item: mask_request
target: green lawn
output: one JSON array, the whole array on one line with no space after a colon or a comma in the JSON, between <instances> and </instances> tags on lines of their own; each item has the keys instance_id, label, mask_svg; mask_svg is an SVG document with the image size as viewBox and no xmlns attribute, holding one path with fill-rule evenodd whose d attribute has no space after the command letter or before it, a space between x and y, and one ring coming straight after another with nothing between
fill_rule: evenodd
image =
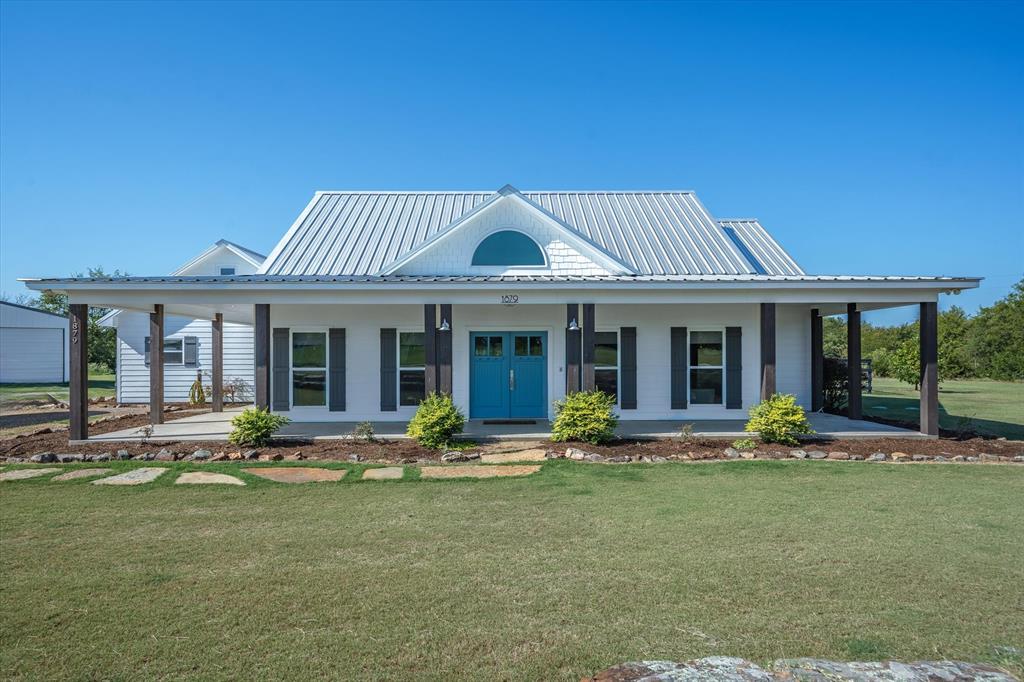
<instances>
[{"instance_id":1,"label":"green lawn","mask_svg":"<svg viewBox=\"0 0 1024 682\"><path fill-rule=\"evenodd\" d=\"M175 487L170 473L152 485L129 489L40 480L0 483L0 676L9 679L519 679L572 680L626 660L738 655L761 662L791 656L993 660L993 646L1024 646L1024 467L1005 465L879 465L814 462L753 462L610 466L550 461L532 478L477 481L359 482L357 464L344 482L286 486L247 476L248 487ZM234 465L209 464L201 469L235 474Z\"/></svg>"},{"instance_id":2,"label":"green lawn","mask_svg":"<svg viewBox=\"0 0 1024 682\"><path fill-rule=\"evenodd\" d=\"M7 402L13 402L43 398L46 394L50 394L62 401L67 401L69 396L68 384L64 383L54 384L0 384L0 404ZM105 396L113 396L115 392L115 374L90 374L88 394L90 398Z\"/></svg>"},{"instance_id":3,"label":"green lawn","mask_svg":"<svg viewBox=\"0 0 1024 682\"><path fill-rule=\"evenodd\" d=\"M1024 382L1001 382L986 380L943 381L940 387L940 427L953 430L970 429L986 435L999 436L1024 441ZM864 410L866 414L893 419L908 419L916 423L919 415L919 394L913 387L893 379L875 378L873 394L864 394Z\"/></svg>"}]
</instances>

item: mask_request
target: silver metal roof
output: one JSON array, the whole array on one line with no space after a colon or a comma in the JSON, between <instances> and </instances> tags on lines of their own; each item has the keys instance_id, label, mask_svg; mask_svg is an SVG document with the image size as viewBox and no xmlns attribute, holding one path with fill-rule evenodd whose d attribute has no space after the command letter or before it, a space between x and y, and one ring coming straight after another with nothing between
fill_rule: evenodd
<instances>
[{"instance_id":1,"label":"silver metal roof","mask_svg":"<svg viewBox=\"0 0 1024 682\"><path fill-rule=\"evenodd\" d=\"M521 192L508 188L618 259L639 275L694 275L803 274L802 270L756 222L732 229L741 237L739 243L714 219L691 191L637 191ZM505 187L497 192L318 192L269 257L260 272L272 275L373 275L439 233L462 216L487 201L507 192Z\"/></svg>"},{"instance_id":2,"label":"silver metal roof","mask_svg":"<svg viewBox=\"0 0 1024 682\"><path fill-rule=\"evenodd\" d=\"M805 271L795 261L762 226L757 219L730 219L717 222L734 242L738 240L741 251L754 268L757 274L805 275Z\"/></svg>"}]
</instances>

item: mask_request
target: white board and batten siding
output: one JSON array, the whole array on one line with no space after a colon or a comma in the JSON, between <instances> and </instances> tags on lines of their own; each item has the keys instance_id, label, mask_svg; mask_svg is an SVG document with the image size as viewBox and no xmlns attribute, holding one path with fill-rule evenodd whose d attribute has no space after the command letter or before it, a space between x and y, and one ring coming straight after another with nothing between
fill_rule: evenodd
<instances>
[{"instance_id":1,"label":"white board and batten siding","mask_svg":"<svg viewBox=\"0 0 1024 682\"><path fill-rule=\"evenodd\" d=\"M117 387L118 401L122 403L149 403L149 368L145 355L145 340L149 333L149 314L123 311L117 317L118 336L117 369ZM186 402L197 371L203 372L203 385L209 387L212 370L212 321L166 316L165 321L165 338L195 337L197 341L197 365L164 364L164 399L168 402ZM224 323L224 384L236 378L242 378L251 389L253 382L253 331L251 326L238 324Z\"/></svg>"},{"instance_id":2,"label":"white board and batten siding","mask_svg":"<svg viewBox=\"0 0 1024 682\"><path fill-rule=\"evenodd\" d=\"M67 338L68 321L65 317L18 305L0 302L0 383L67 383L69 376L69 358Z\"/></svg>"}]
</instances>

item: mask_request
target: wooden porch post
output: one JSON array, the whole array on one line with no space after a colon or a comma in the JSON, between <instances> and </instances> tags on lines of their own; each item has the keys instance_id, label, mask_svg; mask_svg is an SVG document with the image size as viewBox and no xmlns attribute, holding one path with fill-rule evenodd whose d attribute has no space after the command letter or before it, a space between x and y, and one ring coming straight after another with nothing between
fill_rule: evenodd
<instances>
[{"instance_id":1,"label":"wooden porch post","mask_svg":"<svg viewBox=\"0 0 1024 682\"><path fill-rule=\"evenodd\" d=\"M566 359L565 363L566 389L566 394L580 391L581 334L579 308L579 304L572 303L567 305L566 314Z\"/></svg>"},{"instance_id":2,"label":"wooden porch post","mask_svg":"<svg viewBox=\"0 0 1024 682\"><path fill-rule=\"evenodd\" d=\"M425 394L428 396L438 391L437 352L436 346L437 334L436 304L424 304L424 345L425 361L424 382Z\"/></svg>"},{"instance_id":3,"label":"wooden porch post","mask_svg":"<svg viewBox=\"0 0 1024 682\"><path fill-rule=\"evenodd\" d=\"M163 424L164 388L164 369L163 365L164 353L164 304L156 304L153 311L150 315L150 406L150 423L154 425Z\"/></svg>"},{"instance_id":4,"label":"wooden porch post","mask_svg":"<svg viewBox=\"0 0 1024 682\"><path fill-rule=\"evenodd\" d=\"M271 339L270 316L269 304L254 304L254 381L255 407L265 410L269 410L270 402L270 357Z\"/></svg>"},{"instance_id":5,"label":"wooden porch post","mask_svg":"<svg viewBox=\"0 0 1024 682\"><path fill-rule=\"evenodd\" d=\"M920 347L920 433L934 437L939 435L938 412L938 372L937 363L938 359L937 340L937 302L920 303L919 339Z\"/></svg>"},{"instance_id":6,"label":"wooden porch post","mask_svg":"<svg viewBox=\"0 0 1024 682\"><path fill-rule=\"evenodd\" d=\"M596 389L595 366L596 323L595 304L586 302L583 306L582 345L582 391L592 391Z\"/></svg>"},{"instance_id":7,"label":"wooden porch post","mask_svg":"<svg viewBox=\"0 0 1024 682\"><path fill-rule=\"evenodd\" d=\"M861 315L855 303L849 303L847 307L848 318L847 322L848 340L848 401L847 418L858 420L862 419L861 351Z\"/></svg>"},{"instance_id":8,"label":"wooden porch post","mask_svg":"<svg viewBox=\"0 0 1024 682\"><path fill-rule=\"evenodd\" d=\"M818 309L811 309L811 403L812 411L816 412L823 409L824 405L823 362L823 319Z\"/></svg>"},{"instance_id":9,"label":"wooden porch post","mask_svg":"<svg viewBox=\"0 0 1024 682\"><path fill-rule=\"evenodd\" d=\"M70 345L69 390L70 421L69 436L70 440L86 440L88 436L88 306L84 304L70 304L69 309L69 331Z\"/></svg>"},{"instance_id":10,"label":"wooden porch post","mask_svg":"<svg viewBox=\"0 0 1024 682\"><path fill-rule=\"evenodd\" d=\"M437 343L438 387L439 392L446 395L453 395L453 374L452 365L454 324L451 304L440 304L441 326L437 333Z\"/></svg>"},{"instance_id":11,"label":"wooden porch post","mask_svg":"<svg viewBox=\"0 0 1024 682\"><path fill-rule=\"evenodd\" d=\"M211 329L212 333L212 374L211 378L212 398L212 412L223 412L223 324L223 314L218 312L214 316Z\"/></svg>"},{"instance_id":12,"label":"wooden porch post","mask_svg":"<svg viewBox=\"0 0 1024 682\"><path fill-rule=\"evenodd\" d=\"M760 338L761 360L761 401L766 400L776 393L776 307L774 303L760 303Z\"/></svg>"}]
</instances>

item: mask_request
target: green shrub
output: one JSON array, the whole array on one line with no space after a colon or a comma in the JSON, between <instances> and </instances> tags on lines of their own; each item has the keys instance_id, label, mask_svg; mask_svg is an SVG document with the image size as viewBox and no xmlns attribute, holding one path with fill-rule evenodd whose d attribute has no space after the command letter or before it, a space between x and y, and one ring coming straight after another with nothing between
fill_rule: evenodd
<instances>
[{"instance_id":1,"label":"green shrub","mask_svg":"<svg viewBox=\"0 0 1024 682\"><path fill-rule=\"evenodd\" d=\"M363 421L358 423L357 423L352 432L353 437L358 440L363 440L369 442L375 441L375 430L372 422L368 421Z\"/></svg>"},{"instance_id":2,"label":"green shrub","mask_svg":"<svg viewBox=\"0 0 1024 682\"><path fill-rule=\"evenodd\" d=\"M614 414L615 398L601 391L572 392L562 401L555 401L556 418L552 430L552 440L557 442L570 441L580 441L594 444L598 444L612 439L619 418Z\"/></svg>"},{"instance_id":3,"label":"green shrub","mask_svg":"<svg viewBox=\"0 0 1024 682\"><path fill-rule=\"evenodd\" d=\"M240 445L259 447L266 445L270 440L271 436L282 426L290 422L287 417L273 414L267 410L253 407L245 409L241 414L235 416L232 420L233 429L228 438L229 442Z\"/></svg>"},{"instance_id":4,"label":"green shrub","mask_svg":"<svg viewBox=\"0 0 1024 682\"><path fill-rule=\"evenodd\" d=\"M758 432L762 442L795 445L799 443L794 435L813 433L804 411L796 402L795 396L786 394L775 394L768 399L754 406L750 411L750 418L744 429L749 432Z\"/></svg>"},{"instance_id":5,"label":"green shrub","mask_svg":"<svg viewBox=\"0 0 1024 682\"><path fill-rule=\"evenodd\" d=\"M424 398L407 428L407 435L414 439L422 446L434 449L444 448L462 431L465 423L465 417L453 402L450 395L434 393Z\"/></svg>"},{"instance_id":6,"label":"green shrub","mask_svg":"<svg viewBox=\"0 0 1024 682\"><path fill-rule=\"evenodd\" d=\"M737 450L747 451L756 449L757 443L753 439L747 438L739 439L732 442L732 447Z\"/></svg>"}]
</instances>

